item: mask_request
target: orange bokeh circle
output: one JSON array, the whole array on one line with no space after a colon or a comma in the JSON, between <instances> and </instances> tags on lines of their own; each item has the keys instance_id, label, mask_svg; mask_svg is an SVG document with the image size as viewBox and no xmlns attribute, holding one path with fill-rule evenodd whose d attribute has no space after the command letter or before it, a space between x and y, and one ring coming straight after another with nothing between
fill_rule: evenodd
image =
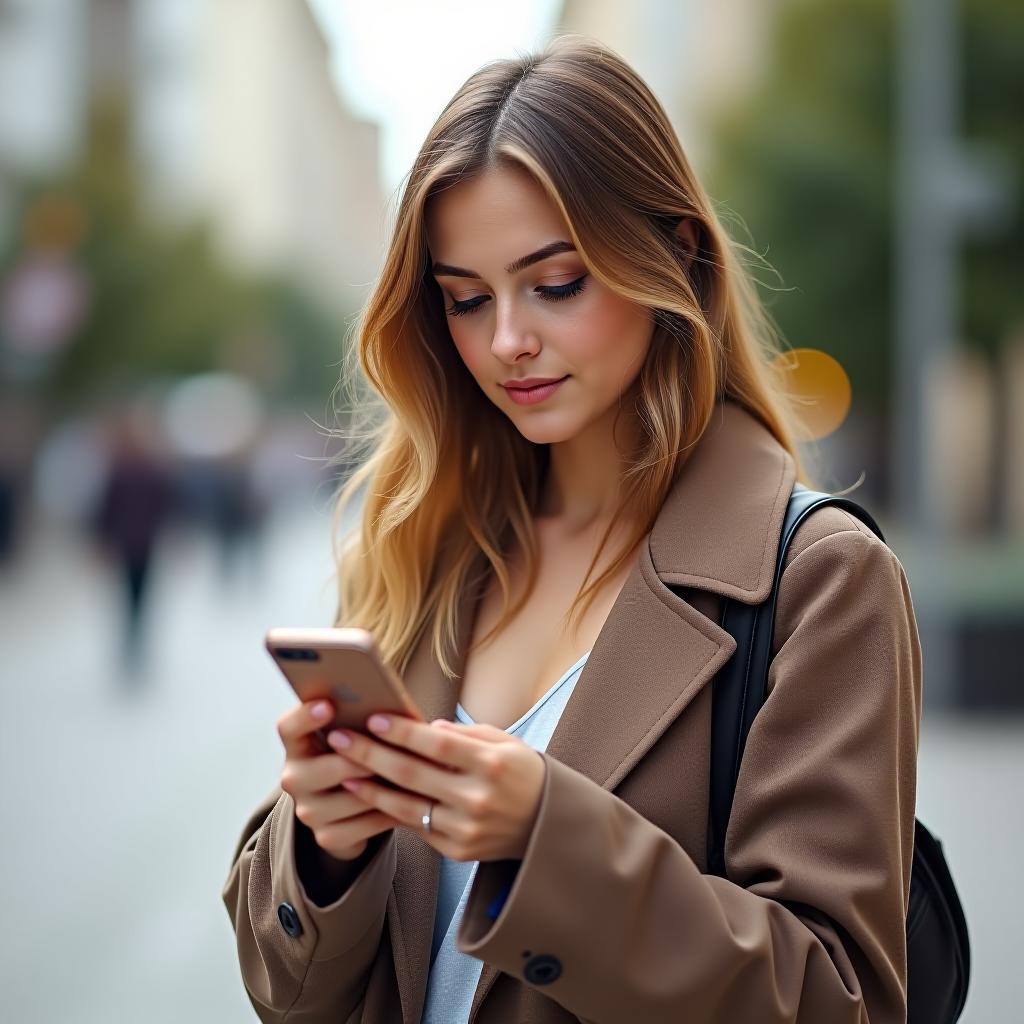
<instances>
[{"instance_id":1,"label":"orange bokeh circle","mask_svg":"<svg viewBox=\"0 0 1024 1024\"><path fill-rule=\"evenodd\" d=\"M835 358L820 350L809 348L795 348L779 353L773 364L783 373L787 394L802 432L801 440L819 440L834 432L844 421L851 407L852 391L849 378L842 366Z\"/></svg>"}]
</instances>

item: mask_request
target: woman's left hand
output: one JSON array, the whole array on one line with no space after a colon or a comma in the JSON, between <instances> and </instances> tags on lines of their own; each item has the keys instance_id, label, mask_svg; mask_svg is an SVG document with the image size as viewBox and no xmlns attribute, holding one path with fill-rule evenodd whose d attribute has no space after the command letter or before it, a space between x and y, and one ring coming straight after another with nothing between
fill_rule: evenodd
<instances>
[{"instance_id":1,"label":"woman's left hand","mask_svg":"<svg viewBox=\"0 0 1024 1024\"><path fill-rule=\"evenodd\" d=\"M377 737L351 730L332 730L327 737L333 749L346 758L401 787L398 791L365 779L343 781L342 785L373 807L379 809L413 831L444 856L457 861L523 859L540 801L546 769L542 755L524 742L489 724L464 725L439 718L428 724L401 714L372 715L366 725ZM430 832L424 831L421 819L435 801ZM379 718L388 722L386 730L377 732L374 725ZM349 737L352 743L346 747L336 742L341 734Z\"/></svg>"}]
</instances>

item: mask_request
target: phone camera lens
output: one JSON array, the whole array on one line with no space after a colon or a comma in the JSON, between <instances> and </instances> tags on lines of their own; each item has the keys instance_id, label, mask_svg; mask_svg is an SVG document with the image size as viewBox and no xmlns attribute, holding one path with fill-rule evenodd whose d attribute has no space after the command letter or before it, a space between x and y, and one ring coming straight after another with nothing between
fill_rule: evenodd
<instances>
[{"instance_id":1,"label":"phone camera lens","mask_svg":"<svg viewBox=\"0 0 1024 1024\"><path fill-rule=\"evenodd\" d=\"M318 661L320 658L319 652L311 649L297 648L287 648L281 647L277 649L278 656L285 660L293 660Z\"/></svg>"}]
</instances>

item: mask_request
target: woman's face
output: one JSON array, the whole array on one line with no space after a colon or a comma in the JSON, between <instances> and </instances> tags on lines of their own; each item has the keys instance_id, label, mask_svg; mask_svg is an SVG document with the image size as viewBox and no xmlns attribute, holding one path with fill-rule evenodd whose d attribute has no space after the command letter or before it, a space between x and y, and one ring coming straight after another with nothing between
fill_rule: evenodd
<instances>
[{"instance_id":1,"label":"woman's face","mask_svg":"<svg viewBox=\"0 0 1024 1024\"><path fill-rule=\"evenodd\" d=\"M503 166L435 194L427 205L426 226L433 274L442 291L450 334L459 354L485 395L511 419L524 437L538 444L566 441L617 413L619 397L632 385L646 357L653 330L651 311L612 292L592 277L571 242L567 225L555 204L527 172ZM528 401L516 402L504 385L526 378L565 379L560 385L526 395Z\"/></svg>"}]
</instances>

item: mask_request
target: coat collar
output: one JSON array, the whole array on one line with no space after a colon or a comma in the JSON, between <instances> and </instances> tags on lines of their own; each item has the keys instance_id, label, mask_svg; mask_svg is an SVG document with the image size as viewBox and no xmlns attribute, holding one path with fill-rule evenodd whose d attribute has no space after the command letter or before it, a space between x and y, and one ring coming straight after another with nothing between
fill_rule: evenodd
<instances>
[{"instance_id":1,"label":"coat collar","mask_svg":"<svg viewBox=\"0 0 1024 1024\"><path fill-rule=\"evenodd\" d=\"M706 590L747 603L761 603L770 593L783 520L796 473L794 459L757 418L733 401L716 403L709 423L672 486L633 567L614 604L546 748L546 753L612 791L727 661L737 644L725 630L670 589L670 584ZM397 868L388 906L389 929L405 1024L420 1020L428 975L440 856L413 832L397 828ZM452 719L480 590L470 590L461 599L457 627L457 680L448 681L432 654L428 635L423 636L404 675L407 688L428 721L440 716ZM471 1023L499 971L485 962L473 1000Z\"/></svg>"},{"instance_id":2,"label":"coat collar","mask_svg":"<svg viewBox=\"0 0 1024 1024\"><path fill-rule=\"evenodd\" d=\"M790 494L796 479L794 458L759 420L733 400L716 403L711 419L669 493L650 535L650 550L656 570L663 581L714 592L748 604L760 604L770 594L776 563L777 547Z\"/></svg>"}]
</instances>

